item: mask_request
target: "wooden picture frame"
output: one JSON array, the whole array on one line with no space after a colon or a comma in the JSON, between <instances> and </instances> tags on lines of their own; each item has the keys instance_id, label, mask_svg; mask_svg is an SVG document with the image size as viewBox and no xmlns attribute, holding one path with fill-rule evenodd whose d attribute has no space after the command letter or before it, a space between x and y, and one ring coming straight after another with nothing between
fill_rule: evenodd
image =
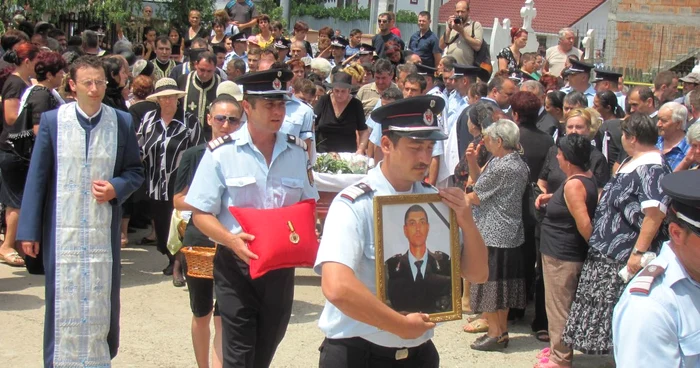
<instances>
[{"instance_id":1,"label":"wooden picture frame","mask_svg":"<svg viewBox=\"0 0 700 368\"><path fill-rule=\"evenodd\" d=\"M433 323L462 319L461 297L462 285L460 270L461 253L458 226L455 213L444 204L438 194L412 194L408 195L374 196L376 286L378 298L398 312L405 314L416 312L427 313ZM421 257L420 263L416 263L417 257Z\"/></svg>"}]
</instances>

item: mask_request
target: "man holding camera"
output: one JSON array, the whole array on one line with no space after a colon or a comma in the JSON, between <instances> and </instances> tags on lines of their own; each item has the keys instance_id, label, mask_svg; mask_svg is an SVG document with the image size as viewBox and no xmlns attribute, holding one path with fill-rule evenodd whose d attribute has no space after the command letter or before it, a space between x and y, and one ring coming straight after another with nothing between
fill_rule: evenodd
<instances>
[{"instance_id":1,"label":"man holding camera","mask_svg":"<svg viewBox=\"0 0 700 368\"><path fill-rule=\"evenodd\" d=\"M444 35L440 38L440 48L444 50L444 56L451 56L455 58L457 64L468 65L473 65L475 53L481 48L483 36L483 30L480 22L470 22L468 17L469 15L469 5L467 1L458 1L455 7L455 15L449 17L447 24L447 30Z\"/></svg>"}]
</instances>

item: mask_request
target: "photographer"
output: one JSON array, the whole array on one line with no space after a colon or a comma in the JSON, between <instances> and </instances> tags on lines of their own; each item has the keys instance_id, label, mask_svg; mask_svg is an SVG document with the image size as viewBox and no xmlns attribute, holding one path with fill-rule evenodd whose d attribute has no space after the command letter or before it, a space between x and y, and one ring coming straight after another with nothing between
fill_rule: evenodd
<instances>
[{"instance_id":1,"label":"photographer","mask_svg":"<svg viewBox=\"0 0 700 368\"><path fill-rule=\"evenodd\" d=\"M480 22L470 22L468 17L469 15L469 5L467 1L459 1L455 7L455 15L449 17L447 24L447 30L444 35L440 38L439 43L440 48L444 50L444 56L453 56L458 64L467 65L473 65L475 53L481 48L483 36L483 30Z\"/></svg>"}]
</instances>

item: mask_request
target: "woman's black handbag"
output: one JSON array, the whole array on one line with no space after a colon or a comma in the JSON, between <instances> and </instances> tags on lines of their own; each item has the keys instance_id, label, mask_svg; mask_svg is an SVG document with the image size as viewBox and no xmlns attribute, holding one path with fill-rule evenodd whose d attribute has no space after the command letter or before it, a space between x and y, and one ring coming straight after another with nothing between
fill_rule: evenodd
<instances>
[{"instance_id":1,"label":"woman's black handbag","mask_svg":"<svg viewBox=\"0 0 700 368\"><path fill-rule=\"evenodd\" d=\"M13 153L28 163L31 158L32 151L35 140L35 135L33 130L32 115L31 107L26 102L37 87L35 87L30 90L22 110L15 123L22 127L23 130L17 133L12 133L8 135L8 142L12 149Z\"/></svg>"}]
</instances>

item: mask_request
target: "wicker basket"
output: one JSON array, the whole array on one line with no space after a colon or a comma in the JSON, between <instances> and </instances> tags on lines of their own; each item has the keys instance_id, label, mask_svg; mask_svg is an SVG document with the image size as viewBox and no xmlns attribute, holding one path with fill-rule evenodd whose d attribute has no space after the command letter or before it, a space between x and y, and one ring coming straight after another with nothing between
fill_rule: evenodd
<instances>
[{"instance_id":1,"label":"wicker basket","mask_svg":"<svg viewBox=\"0 0 700 368\"><path fill-rule=\"evenodd\" d=\"M214 247L182 247L181 252L186 256L187 268L187 276L191 277L213 279L213 261L216 250Z\"/></svg>"}]
</instances>

